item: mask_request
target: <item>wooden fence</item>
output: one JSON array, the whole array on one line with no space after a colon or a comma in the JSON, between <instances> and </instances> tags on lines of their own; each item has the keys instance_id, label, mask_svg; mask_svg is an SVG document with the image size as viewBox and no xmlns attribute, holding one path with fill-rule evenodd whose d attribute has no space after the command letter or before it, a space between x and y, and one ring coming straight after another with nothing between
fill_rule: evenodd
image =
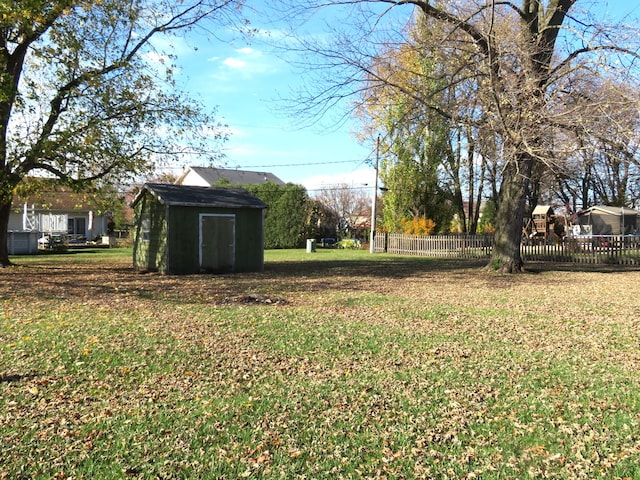
<instances>
[{"instance_id":1,"label":"wooden fence","mask_svg":"<svg viewBox=\"0 0 640 480\"><path fill-rule=\"evenodd\" d=\"M574 263L640 265L640 236L586 236L570 238L560 243L550 243L543 241L529 242L521 244L521 254L525 261L567 262ZM404 255L459 258L486 258L490 256L493 244L493 237L489 235L450 235L414 236L399 234L375 234L373 251Z\"/></svg>"},{"instance_id":2,"label":"wooden fence","mask_svg":"<svg viewBox=\"0 0 640 480\"><path fill-rule=\"evenodd\" d=\"M394 254L439 257L466 258L483 258L490 255L493 241L492 235L447 235L415 236L400 234L377 234L374 238L374 252L385 252Z\"/></svg>"}]
</instances>

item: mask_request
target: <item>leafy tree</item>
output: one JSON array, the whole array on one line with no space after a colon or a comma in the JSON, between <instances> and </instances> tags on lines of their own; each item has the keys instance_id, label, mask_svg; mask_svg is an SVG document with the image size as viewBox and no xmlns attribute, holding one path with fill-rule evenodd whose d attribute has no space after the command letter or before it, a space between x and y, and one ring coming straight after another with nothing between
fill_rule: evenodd
<instances>
[{"instance_id":1,"label":"leafy tree","mask_svg":"<svg viewBox=\"0 0 640 480\"><path fill-rule=\"evenodd\" d=\"M322 200L316 199L311 199L311 216L309 224L309 234L307 238L338 238L338 229L341 217L334 209L328 206Z\"/></svg>"},{"instance_id":2,"label":"leafy tree","mask_svg":"<svg viewBox=\"0 0 640 480\"><path fill-rule=\"evenodd\" d=\"M221 130L210 114L180 92L172 81L171 56L155 50L154 40L161 35L176 34L211 19L226 23L233 21L239 2L227 0L57 0L31 0L22 2L10 1L0 3L0 264L9 265L6 236L13 192L28 175L42 175L56 178L78 190L99 179L104 183L120 181L147 170L152 163L194 151L203 152L208 148L208 140L222 140Z\"/></svg>"},{"instance_id":3,"label":"leafy tree","mask_svg":"<svg viewBox=\"0 0 640 480\"><path fill-rule=\"evenodd\" d=\"M488 172L499 187L496 192L497 210L493 252L488 267L511 273L523 271L523 263L520 253L520 241L525 211L536 199L538 186L543 176L557 168L559 164L574 149L575 143L562 141L606 122L622 135L631 131L627 123L613 124L605 113L625 105L637 107L638 72L633 62L638 56L637 27L609 26L576 8L580 0L526 0L506 2L481 2L473 0L384 0L324 2L310 1L305 5L336 4L338 8L351 8L343 29L332 33L333 43L313 43L302 39L302 47L316 56L318 65L334 73L320 78L320 88L296 100L309 115L323 114L326 108L371 86L373 80L400 89L426 108L438 112L456 124L475 129L483 134L482 141L495 146L496 157ZM428 57L437 51L442 62L431 74L433 82L420 81L414 89L412 84L395 82L393 77L377 74L372 67L387 45L409 43ZM635 89L614 99L593 97L585 78L599 78L618 85L633 85ZM429 35L412 42L405 24L398 22L400 9L413 6L407 13L429 19L423 25L436 26ZM442 91L463 84L459 95L448 97L453 103L442 104ZM466 107L470 102L476 107L471 110Z\"/></svg>"},{"instance_id":4,"label":"leafy tree","mask_svg":"<svg viewBox=\"0 0 640 480\"><path fill-rule=\"evenodd\" d=\"M482 209L482 213L479 222L479 227L478 229L480 233L489 234L494 233L495 229L494 225L496 216L496 206L494 201L491 200L487 201Z\"/></svg>"},{"instance_id":5,"label":"leafy tree","mask_svg":"<svg viewBox=\"0 0 640 480\"><path fill-rule=\"evenodd\" d=\"M267 182L260 185L248 185L243 187L268 205L265 217L265 248L299 248L303 246L306 238L314 233L310 231L310 221L312 217L312 204L309 199L305 188L291 183L281 186L271 182Z\"/></svg>"},{"instance_id":6,"label":"leafy tree","mask_svg":"<svg viewBox=\"0 0 640 480\"><path fill-rule=\"evenodd\" d=\"M366 73L369 80L368 88L361 90L361 99L357 106L357 116L363 123L361 139L382 139L384 160L381 176L387 188L385 199L385 227L390 230L398 229L401 220L414 216L435 218L441 232L448 232L452 215L456 214L462 231L475 231L479 209L474 196L481 197L484 180L485 161L477 165L472 128L462 128L442 112L448 110L451 96L459 95L460 86L452 87L436 75L443 61L437 51L426 52L421 46L432 34L434 26L421 17L420 21L409 26L410 34L408 42L384 47L374 60L371 72ZM422 102L413 92L422 90L438 92L433 97L435 108ZM473 110L473 103L466 108Z\"/></svg>"}]
</instances>

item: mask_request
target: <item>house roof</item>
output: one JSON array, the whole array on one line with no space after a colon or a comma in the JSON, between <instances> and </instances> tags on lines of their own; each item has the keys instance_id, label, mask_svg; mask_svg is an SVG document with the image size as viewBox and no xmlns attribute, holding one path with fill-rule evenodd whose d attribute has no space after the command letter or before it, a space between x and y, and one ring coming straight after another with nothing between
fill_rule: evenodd
<instances>
[{"instance_id":1,"label":"house roof","mask_svg":"<svg viewBox=\"0 0 640 480\"><path fill-rule=\"evenodd\" d=\"M78 192L74 191L69 187L60 183L57 179L29 177L24 181L22 186L14 195L12 201L13 208L15 209L25 204L32 206L37 210L43 210L53 212L75 212L104 211L106 208L103 201L93 192L88 191L82 192Z\"/></svg>"},{"instance_id":2,"label":"house roof","mask_svg":"<svg viewBox=\"0 0 640 480\"><path fill-rule=\"evenodd\" d=\"M169 184L146 183L143 187L141 191L133 202L133 206L138 202L146 191L150 192L160 203L170 206L185 206L202 207L225 208L258 208L262 209L267 208L266 204L250 193L246 190L241 188L221 187L205 187Z\"/></svg>"},{"instance_id":3,"label":"house roof","mask_svg":"<svg viewBox=\"0 0 640 480\"><path fill-rule=\"evenodd\" d=\"M633 209L625 207L619 207L605 206L599 205L597 206L593 206L583 211L578 213L579 216L593 214L591 213L598 212L605 213L605 214L617 216L636 216L640 213Z\"/></svg>"},{"instance_id":4,"label":"house roof","mask_svg":"<svg viewBox=\"0 0 640 480\"><path fill-rule=\"evenodd\" d=\"M231 169L226 169L210 167L188 167L188 169L180 176L176 182L178 184L182 184L189 172L195 173L211 186L221 181L227 180L232 185L246 185L263 184L267 182L271 182L280 185L286 184L272 173L266 172L251 171Z\"/></svg>"}]
</instances>

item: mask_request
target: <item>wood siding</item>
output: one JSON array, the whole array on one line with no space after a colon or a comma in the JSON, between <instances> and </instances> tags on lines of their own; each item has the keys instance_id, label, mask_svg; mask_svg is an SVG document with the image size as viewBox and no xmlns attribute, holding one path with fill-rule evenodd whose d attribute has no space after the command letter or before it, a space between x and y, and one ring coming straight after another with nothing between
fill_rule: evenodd
<instances>
[{"instance_id":1,"label":"wood siding","mask_svg":"<svg viewBox=\"0 0 640 480\"><path fill-rule=\"evenodd\" d=\"M167 263L167 234L166 207L157 202L148 192L136 205L135 212L135 220L133 236L134 242L133 260L135 268L144 271L166 271Z\"/></svg>"}]
</instances>

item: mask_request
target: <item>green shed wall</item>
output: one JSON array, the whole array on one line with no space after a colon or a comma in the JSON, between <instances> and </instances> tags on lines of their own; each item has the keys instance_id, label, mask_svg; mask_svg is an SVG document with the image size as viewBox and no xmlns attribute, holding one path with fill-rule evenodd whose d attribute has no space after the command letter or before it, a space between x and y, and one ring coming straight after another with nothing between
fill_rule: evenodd
<instances>
[{"instance_id":1,"label":"green shed wall","mask_svg":"<svg viewBox=\"0 0 640 480\"><path fill-rule=\"evenodd\" d=\"M152 195L147 192L141 200L135 205L134 241L133 260L134 268L147 271L166 271L166 258L167 240L166 233L167 229L166 216L166 207L155 200Z\"/></svg>"},{"instance_id":2,"label":"green shed wall","mask_svg":"<svg viewBox=\"0 0 640 480\"><path fill-rule=\"evenodd\" d=\"M234 271L241 272L262 271L264 263L263 230L263 210L256 208L237 209L225 208L209 208L173 206L168 208L167 228L167 273L180 274L199 273L199 223L201 214L208 214L235 215L235 248Z\"/></svg>"}]
</instances>

